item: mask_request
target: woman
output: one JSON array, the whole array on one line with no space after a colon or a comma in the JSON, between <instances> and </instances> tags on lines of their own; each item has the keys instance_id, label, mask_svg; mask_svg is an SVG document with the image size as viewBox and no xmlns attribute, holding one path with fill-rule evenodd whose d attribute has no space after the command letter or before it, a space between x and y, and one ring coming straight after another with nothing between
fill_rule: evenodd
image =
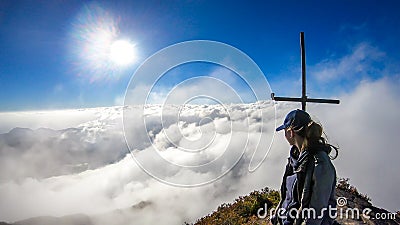
<instances>
[{"instance_id":1,"label":"woman","mask_svg":"<svg viewBox=\"0 0 400 225\"><path fill-rule=\"evenodd\" d=\"M284 130L286 139L291 146L290 154L284 175L281 187L281 200L276 211L275 216L270 220L274 224L290 225L293 224L332 224L336 222L334 220L336 204L335 196L336 176L336 171L329 157L332 147L337 152L337 148L327 144L325 140L322 136L323 132L321 125L313 121L307 112L297 109L289 113L284 120L284 124L277 128L276 131Z\"/></svg>"}]
</instances>

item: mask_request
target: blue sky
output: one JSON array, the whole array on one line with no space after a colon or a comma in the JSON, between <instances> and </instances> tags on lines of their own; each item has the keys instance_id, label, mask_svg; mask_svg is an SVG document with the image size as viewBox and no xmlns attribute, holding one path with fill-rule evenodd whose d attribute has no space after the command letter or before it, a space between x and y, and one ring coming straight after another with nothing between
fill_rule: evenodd
<instances>
[{"instance_id":1,"label":"blue sky","mask_svg":"<svg viewBox=\"0 0 400 225\"><path fill-rule=\"evenodd\" d=\"M187 1L0 1L0 111L72 108L111 106L119 103L135 70L145 59L161 49L178 42L200 39L219 41L236 47L252 58L259 66L270 83L272 90L279 95L300 95L300 67L299 32L304 30L306 41L308 84L308 93L310 97L334 97L353 90L361 80L373 80L389 76L398 79L400 59L400 18L399 13L400 1L387 1ZM83 51L85 42L91 41L85 35L106 20L114 22L116 31L114 39L127 39L135 45L136 59L133 64L123 67L109 67L100 61L96 66L83 60L97 55ZM213 72L211 66L191 73ZM164 81L166 86L177 83L180 79ZM185 77L189 69L182 69ZM194 66L189 68L203 68Z\"/></svg>"}]
</instances>

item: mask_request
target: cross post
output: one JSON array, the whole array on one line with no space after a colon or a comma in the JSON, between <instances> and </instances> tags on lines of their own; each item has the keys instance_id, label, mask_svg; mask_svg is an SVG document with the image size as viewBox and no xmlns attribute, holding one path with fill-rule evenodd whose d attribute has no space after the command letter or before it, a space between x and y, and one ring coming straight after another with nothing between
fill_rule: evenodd
<instances>
[{"instance_id":1,"label":"cross post","mask_svg":"<svg viewBox=\"0 0 400 225\"><path fill-rule=\"evenodd\" d=\"M272 100L279 101L302 102L302 110L306 111L306 102L319 103L339 104L341 100L329 99L322 99L308 98L306 94L306 68L305 53L304 32L300 32L300 41L301 57L302 77L302 95L300 98L284 97L277 97L276 98L275 93L271 93L271 96Z\"/></svg>"}]
</instances>

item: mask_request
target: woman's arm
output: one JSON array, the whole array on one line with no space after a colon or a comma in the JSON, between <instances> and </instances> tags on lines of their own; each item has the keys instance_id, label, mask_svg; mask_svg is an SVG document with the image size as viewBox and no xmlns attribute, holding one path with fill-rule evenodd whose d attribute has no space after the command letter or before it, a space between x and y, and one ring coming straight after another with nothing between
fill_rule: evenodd
<instances>
[{"instance_id":1,"label":"woman's arm","mask_svg":"<svg viewBox=\"0 0 400 225\"><path fill-rule=\"evenodd\" d=\"M311 191L309 199L308 212L302 212L305 217L304 223L308 225L321 224L324 220L334 220L326 217L329 216L329 201L333 194L334 189L336 180L336 173L334 168L330 161L330 160L326 153L322 153L315 156L315 165L314 169L312 173L312 181L311 186L307 187L306 183L303 190L307 191Z\"/></svg>"}]
</instances>

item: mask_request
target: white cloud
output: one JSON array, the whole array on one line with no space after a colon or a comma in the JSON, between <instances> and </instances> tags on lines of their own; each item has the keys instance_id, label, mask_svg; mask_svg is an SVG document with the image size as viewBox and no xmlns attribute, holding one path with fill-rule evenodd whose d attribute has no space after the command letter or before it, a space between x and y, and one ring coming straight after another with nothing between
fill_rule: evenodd
<instances>
[{"instance_id":1,"label":"white cloud","mask_svg":"<svg viewBox=\"0 0 400 225\"><path fill-rule=\"evenodd\" d=\"M21 127L34 129L43 128L48 128L57 130L62 129L73 127L77 127L79 124L95 119L99 109L83 109L77 110L74 109L70 110L41 111L12 112L0 112L0 133L5 133L16 127ZM67 119L61 119L63 118L69 118Z\"/></svg>"},{"instance_id":2,"label":"white cloud","mask_svg":"<svg viewBox=\"0 0 400 225\"><path fill-rule=\"evenodd\" d=\"M115 163L95 169L73 174L41 179L34 178L10 179L0 182L0 220L11 221L42 215L52 215L59 216L74 213L85 213L93 215L97 222L111 224L180 224L184 221L192 221L213 211L220 203L232 201L235 197L266 186L274 188L279 187L289 147L282 133L278 133L268 156L259 169L252 173L248 173L248 165L253 152L248 150L230 173L213 183L198 187L186 188L170 186L154 179L141 170L129 155ZM399 79L394 77L362 82L354 92L341 96L341 105L309 105L309 112L321 121L331 141L341 147L339 158L334 161L339 176L351 178L351 182L362 192L368 194L376 205L393 210L399 209L397 191L399 184L396 174L400 167L397 161L399 154L397 150L397 130L399 126ZM163 171L164 178L168 180L187 182L211 178L233 160L234 154L224 155L225 159L222 163L210 168L186 170L166 167L161 167L152 157L150 140L157 145L166 147L162 154L178 163L197 164L213 158L223 150L234 152L244 150L233 145L227 148L222 147L229 137L230 121L234 123L235 141L242 141L250 134L248 146L250 149L257 144L260 130L265 130L264 135L261 139L261 147L268 147L267 137L275 124L265 103L229 106L229 115L217 105L187 105L181 112L181 125L174 124L176 111L172 106L165 111L165 130L173 133L164 134L158 118L160 106L154 105L146 112L146 121L138 117L130 126L133 138L132 147L138 149L135 155L151 162L149 166ZM93 109L92 118L75 126L76 117L69 126L66 114L59 114L65 122L63 128L76 127L74 137L97 143L95 151L102 149L113 150L120 140L111 139L112 144L104 145L100 138L116 135L121 127L121 107ZM200 146L210 140L210 134L216 134L215 142L202 154L193 155L183 154L166 140L164 135L171 135L175 143L189 147ZM291 103L278 103L277 108L277 117L279 125L283 120L285 114L299 105ZM269 112L262 115L265 123L261 124L258 108ZM41 143L36 135L32 141L45 147L47 142ZM8 119L13 120L23 113L15 113L13 118L9 114ZM256 154L256 158L261 159L264 154ZM148 129L144 135L144 122ZM177 127L181 129L183 135L179 135ZM204 117L211 120L201 122ZM34 122L26 124L38 126ZM61 135L54 138L59 141ZM194 145L187 144L194 140ZM85 143L77 140L77 144ZM108 213L115 209L123 209Z\"/></svg>"},{"instance_id":3,"label":"white cloud","mask_svg":"<svg viewBox=\"0 0 400 225\"><path fill-rule=\"evenodd\" d=\"M183 219L191 221L209 212L223 202L234 198L237 194L236 190L244 189L243 194L253 189L241 183L236 178L245 175L246 167L240 166L227 176L213 184L190 189L186 188L172 187L159 182L143 172L129 155L117 163L93 170L89 170L76 174L40 179L40 172L28 174L34 178L5 177L0 184L0 194L2 201L0 205L0 220L17 220L40 215L54 215L58 216L73 213L80 213L97 214L110 211L114 209L130 207L143 201L151 203L159 217L143 216L143 210L136 215L134 213L127 215L127 218L135 218L134 221L159 221L160 216L165 223L181 223ZM191 147L187 142L196 140L200 148L204 146L202 137L215 133L217 137L212 145L195 157L183 153L173 148L162 152L166 158L180 157L179 162L196 164L208 161L224 152L228 152L220 163L211 168L206 167L199 169L191 170L160 168L150 153L151 145L148 135L141 135L141 131L145 130L142 117L133 122L134 149L140 149L135 153L138 158L144 158L154 166L164 171L164 179L176 182L186 182L191 179L196 182L200 179L206 180L216 178L215 174L222 170L226 170L230 163L235 162L235 151L242 151L239 145L231 145L227 149L226 142L230 140L230 125L229 115L219 106L187 105L180 117L185 125L181 127L184 135L175 136L174 140L180 145ZM56 131L49 130L53 142L47 141L50 135L41 135L39 130L29 130L31 142L49 150L54 147L51 143L67 140L64 145L58 145L60 154L67 156L71 146L82 153L93 151L100 154L102 151L113 152L118 155L118 147L123 141L117 139L118 135L118 129L122 129L121 124L116 122L121 118L122 107L98 108L94 118L73 128ZM237 125L238 132L234 132L233 142L242 142L247 138L246 114L250 115L252 119L257 120L257 114L251 113L258 109L257 104L245 106L229 106L233 110L232 117ZM160 105L153 105L147 112L146 126L153 134L155 145L162 145L168 142L162 137L163 133L157 120L160 110ZM171 130L173 135L178 134L174 122L175 106L170 106L164 114L166 131ZM46 164L53 157L46 152L46 154L38 154L36 162ZM205 199L206 193L211 193L203 204L194 203L188 207L192 200L198 198ZM10 158L10 149L7 144L2 147L4 159ZM25 163L20 165L24 170L35 171L37 164L31 165ZM257 125L250 125L251 132L261 132ZM95 144L93 149L84 148L86 141ZM21 141L13 131L2 135L11 136ZM37 150L33 148L27 148L25 153L34 154ZM202 132L200 136L192 136L188 139L184 137L200 131ZM51 171L57 170L57 166L62 167L62 163L54 165ZM26 156L22 154L14 157L15 161ZM232 182L236 180L236 184L224 185L225 181ZM109 139L110 144L106 144L101 138ZM128 110L128 112L138 110L140 106ZM23 151L20 143L16 149ZM4 168L4 171L11 171L12 168ZM255 145L254 141L250 139L251 145ZM244 164L246 158L239 164ZM41 207L36 206L41 201ZM167 213L165 209L173 210ZM183 210L186 206L190 210ZM203 120L209 118L208 122Z\"/></svg>"},{"instance_id":4,"label":"white cloud","mask_svg":"<svg viewBox=\"0 0 400 225\"><path fill-rule=\"evenodd\" d=\"M392 76L397 73L398 67L390 64L391 59L380 49L367 42L362 42L358 44L350 47L347 54L340 56L332 54L325 59L313 65L307 64L307 96L311 98L327 98L336 97L345 93L349 93L355 89L362 80L371 79L380 79L385 76ZM278 76L281 79L275 79L272 84L277 96L299 96L301 92L301 72L299 67L294 67L297 69L292 69ZM298 74L298 76L291 76L291 78L283 74Z\"/></svg>"},{"instance_id":5,"label":"white cloud","mask_svg":"<svg viewBox=\"0 0 400 225\"><path fill-rule=\"evenodd\" d=\"M384 78L375 82L371 81L364 81L355 89L353 93L340 96L341 102L340 106L310 107L310 108L324 124L330 138L341 147L340 152L339 159L334 162L338 168L338 175L344 177L349 177L354 185L363 193L367 193L378 206L385 207L391 210L398 210L400 199L396 193L396 191L400 185L400 180L396 178L400 167L396 160L400 157L397 145L398 133L397 131L400 126L400 92L399 88L400 82L399 76L390 78Z\"/></svg>"},{"instance_id":6,"label":"white cloud","mask_svg":"<svg viewBox=\"0 0 400 225\"><path fill-rule=\"evenodd\" d=\"M122 108L102 108L100 109L75 110L36 112L2 113L5 119L4 123L8 123L20 126L26 121L25 126L30 126L34 129L26 128L14 128L9 133L0 134L0 181L11 179L21 179L25 177L45 178L46 177L79 172L88 169L94 169L119 160L129 152L124 142L123 133L121 129L121 118ZM37 128L40 127L48 127L53 126L53 128ZM58 128L63 127L63 129L56 130L54 127ZM100 110L107 113L100 114ZM89 119L89 121L84 123L82 122ZM68 121L64 120L67 116Z\"/></svg>"},{"instance_id":7,"label":"white cloud","mask_svg":"<svg viewBox=\"0 0 400 225\"><path fill-rule=\"evenodd\" d=\"M114 100L114 105L116 106L120 106L124 105L124 96L117 96Z\"/></svg>"},{"instance_id":8,"label":"white cloud","mask_svg":"<svg viewBox=\"0 0 400 225\"><path fill-rule=\"evenodd\" d=\"M385 53L381 51L377 48L372 46L368 43L364 42L359 44L352 49L351 53L342 57L338 59L328 59L321 62L311 67L310 74L318 81L322 83L327 83L331 81L345 80L356 79L357 81L370 76L377 72L373 64L379 61L382 61L382 58L385 57Z\"/></svg>"}]
</instances>

